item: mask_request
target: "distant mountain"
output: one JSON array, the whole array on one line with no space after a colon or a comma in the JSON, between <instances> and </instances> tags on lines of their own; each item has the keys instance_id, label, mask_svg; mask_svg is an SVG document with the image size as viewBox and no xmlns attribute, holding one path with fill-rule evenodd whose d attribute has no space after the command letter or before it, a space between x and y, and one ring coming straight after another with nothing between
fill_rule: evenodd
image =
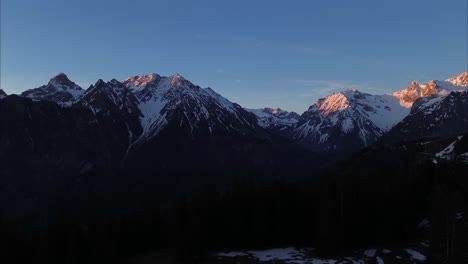
<instances>
[{"instance_id":1,"label":"distant mountain","mask_svg":"<svg viewBox=\"0 0 468 264\"><path fill-rule=\"evenodd\" d=\"M1 88L0 90L0 99L2 99L6 97L7 95Z\"/></svg>"},{"instance_id":2,"label":"distant mountain","mask_svg":"<svg viewBox=\"0 0 468 264\"><path fill-rule=\"evenodd\" d=\"M44 85L37 88L31 89L26 91L21 94L22 97L30 98L35 101L45 100L54 102L64 107L69 107L74 103L84 94L84 90L74 82L70 81L65 73L61 73L49 80L48 85Z\"/></svg>"},{"instance_id":3,"label":"distant mountain","mask_svg":"<svg viewBox=\"0 0 468 264\"><path fill-rule=\"evenodd\" d=\"M382 143L393 143L403 141L407 141L418 140L426 138L441 138L452 137L468 132L468 71L462 74L443 81L431 81L424 85L414 82L405 90L399 91L393 94L406 103L411 103L412 107L410 113L388 133L381 140ZM413 95L408 97L409 93Z\"/></svg>"},{"instance_id":4,"label":"distant mountain","mask_svg":"<svg viewBox=\"0 0 468 264\"><path fill-rule=\"evenodd\" d=\"M468 87L468 73L466 72L458 76L453 77L445 81L431 81L424 85L416 81L411 82L407 88L388 95L373 95L362 93L356 90L352 89L331 95L319 100L301 115L300 119L288 135L292 139L311 150L341 153L352 153L374 143L389 131L396 126L402 131L392 132L393 136L385 137L388 139L393 138L397 141L411 138L416 139L431 135L436 136L453 136L468 130L464 125L463 119L466 112L465 108L467 104L464 100L464 95L456 96L457 91L465 91ZM434 127L434 131L438 131L435 124L431 124L433 119L440 124L440 132L426 133L429 131L407 132L412 137L404 136L406 130L409 126ZM430 105L434 102L445 101L444 98L451 94L453 95L445 99L458 101L452 106L432 112ZM458 119L451 121L455 124L445 127L446 131L452 129L452 133L444 133L442 128L446 123L442 121L444 116L448 118L449 114L453 119L457 115ZM425 112L425 118L420 117Z\"/></svg>"},{"instance_id":5,"label":"distant mountain","mask_svg":"<svg viewBox=\"0 0 468 264\"><path fill-rule=\"evenodd\" d=\"M455 86L468 86L468 72L465 72L461 74L450 78L445 81L448 82Z\"/></svg>"},{"instance_id":6,"label":"distant mountain","mask_svg":"<svg viewBox=\"0 0 468 264\"><path fill-rule=\"evenodd\" d=\"M290 129L294 127L299 120L301 116L294 112L290 112L283 110L279 108L272 109L267 107L268 108L256 109L244 109L256 115L258 125L271 131L275 131L281 133L288 133Z\"/></svg>"},{"instance_id":7,"label":"distant mountain","mask_svg":"<svg viewBox=\"0 0 468 264\"><path fill-rule=\"evenodd\" d=\"M345 91L331 95L319 100L304 113L292 131L290 137L308 148L316 151L339 152L352 152L369 145L373 143L381 136L401 120L409 113L409 109L401 105L399 101L396 97L389 95L372 95L360 92L354 89L350 89Z\"/></svg>"},{"instance_id":8,"label":"distant mountain","mask_svg":"<svg viewBox=\"0 0 468 264\"><path fill-rule=\"evenodd\" d=\"M459 75L451 78L444 81L431 80L426 84L422 84L416 81L412 81L406 89L395 92L393 95L397 97L404 105L411 106L418 98L423 97L428 97L432 95L437 94L443 95L448 93L451 91L463 90L468 88L468 71Z\"/></svg>"}]
</instances>

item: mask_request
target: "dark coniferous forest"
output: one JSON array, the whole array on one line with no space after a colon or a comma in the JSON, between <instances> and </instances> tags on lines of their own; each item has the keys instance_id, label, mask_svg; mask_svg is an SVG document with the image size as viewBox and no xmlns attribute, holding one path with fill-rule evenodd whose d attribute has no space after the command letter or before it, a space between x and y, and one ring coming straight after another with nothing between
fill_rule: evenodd
<instances>
[{"instance_id":1,"label":"dark coniferous forest","mask_svg":"<svg viewBox=\"0 0 468 264\"><path fill-rule=\"evenodd\" d=\"M131 88L130 81L100 81L83 91L60 73L46 85L26 92L21 96L9 95L0 100L1 184L1 224L2 256L24 263L125 263L139 256L156 254L151 261L181 263L228 263L232 261L256 261L251 258L241 259L221 257L218 252L260 250L291 247L313 249L314 258L331 259L359 256L358 252L371 248L403 248L423 244L418 252L430 263L462 263L468 259L468 226L464 215L468 207L467 126L459 124L468 114L465 86L451 86L449 81L435 88L431 96L417 98L409 114L392 129L366 146L356 147L362 131L370 135L374 126L359 127L363 117L352 111L371 96L357 91L342 92L351 108L333 111L342 122L325 130L335 137L311 147L312 138L297 137L298 130L305 126L285 124L280 121L299 118L298 124L313 125L317 118L327 123L331 113L313 109L327 104L322 101L301 116L274 109L248 110L230 102L214 92L194 85L179 75L168 77L153 76L142 89ZM160 111L150 126L144 123L151 111L142 107L145 102L155 107L163 101L165 105ZM84 94L75 99L66 97L64 92L54 92L57 87L78 90ZM354 140L353 148L327 149L335 141ZM342 128L350 118L360 130L358 134ZM322 100L333 102L335 94ZM411 137L406 136L407 129L412 129ZM467 80L464 72L458 79ZM411 257L399 262L410 263ZM373 104L363 108L372 111ZM428 135L414 138L418 133Z\"/></svg>"}]
</instances>

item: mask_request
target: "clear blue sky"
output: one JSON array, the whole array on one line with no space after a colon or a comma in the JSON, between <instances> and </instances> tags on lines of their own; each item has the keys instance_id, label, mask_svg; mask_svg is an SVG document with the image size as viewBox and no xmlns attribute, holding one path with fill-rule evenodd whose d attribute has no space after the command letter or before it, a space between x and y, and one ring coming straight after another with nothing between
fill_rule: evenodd
<instances>
[{"instance_id":1,"label":"clear blue sky","mask_svg":"<svg viewBox=\"0 0 468 264\"><path fill-rule=\"evenodd\" d=\"M45 84L49 78L63 71L73 80L86 88L100 78L107 80L114 78L122 80L130 76L154 72L164 75L180 74L202 87L211 87L230 100L251 108L269 106L302 112L319 98L331 93L352 87L366 92L382 94L404 88L413 79L423 82L433 79L444 79L467 70L467 0L455 0L337 1L333 0L313 1L218 1L129 1L49 0L45 1L1 0L1 88L8 93L16 93Z\"/></svg>"}]
</instances>

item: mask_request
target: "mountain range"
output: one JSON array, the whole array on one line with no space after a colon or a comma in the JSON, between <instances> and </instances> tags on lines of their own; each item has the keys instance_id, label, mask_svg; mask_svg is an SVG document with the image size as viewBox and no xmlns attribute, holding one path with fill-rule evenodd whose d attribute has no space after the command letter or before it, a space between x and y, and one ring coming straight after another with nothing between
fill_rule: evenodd
<instances>
[{"instance_id":1,"label":"mountain range","mask_svg":"<svg viewBox=\"0 0 468 264\"><path fill-rule=\"evenodd\" d=\"M112 146L118 146L119 159L125 160L129 154L146 147L146 143L169 134L192 139L223 137L247 137L258 140L271 140L272 135L278 135L311 151L340 154L350 154L378 142L382 143L421 139L427 137L448 137L462 134L468 130L467 102L468 72L442 81L430 81L425 85L413 80L407 88L386 95L373 95L350 89L320 99L301 115L277 108L245 109L223 97L210 88L203 88L193 84L178 74L168 77L152 74L131 77L121 82L114 79L108 82L100 80L85 90L61 73L51 79L47 84L21 93L20 97L29 99L33 102L52 102L65 109L77 111L88 111L86 116L101 127L112 127L114 142ZM8 96L0 90L0 99Z\"/></svg>"}]
</instances>

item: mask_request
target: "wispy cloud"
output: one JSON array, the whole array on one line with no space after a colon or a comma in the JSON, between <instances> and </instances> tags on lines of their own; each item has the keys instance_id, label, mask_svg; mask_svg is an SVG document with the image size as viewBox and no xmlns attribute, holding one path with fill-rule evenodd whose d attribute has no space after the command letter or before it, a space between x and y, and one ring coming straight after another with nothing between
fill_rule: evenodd
<instances>
[{"instance_id":1,"label":"wispy cloud","mask_svg":"<svg viewBox=\"0 0 468 264\"><path fill-rule=\"evenodd\" d=\"M333 93L339 92L348 89L357 89L363 92L371 93L375 94L384 93L384 89L374 87L369 83L363 83L361 84L336 80L321 80L299 79L292 80L296 85L300 85L308 88L309 92L300 94L299 96L304 97L324 97L329 95Z\"/></svg>"},{"instance_id":2,"label":"wispy cloud","mask_svg":"<svg viewBox=\"0 0 468 264\"><path fill-rule=\"evenodd\" d=\"M240 75L240 74L234 71L233 71L226 69L222 68L218 68L214 71L218 74L223 75L230 77L239 77Z\"/></svg>"},{"instance_id":3,"label":"wispy cloud","mask_svg":"<svg viewBox=\"0 0 468 264\"><path fill-rule=\"evenodd\" d=\"M255 37L246 36L238 35L220 35L200 34L198 33L193 36L200 41L208 42L229 43L231 46L244 49L256 49L265 47L268 44L266 40Z\"/></svg>"},{"instance_id":4,"label":"wispy cloud","mask_svg":"<svg viewBox=\"0 0 468 264\"><path fill-rule=\"evenodd\" d=\"M315 47L292 47L292 50L295 52L303 54L314 55L332 55L336 54L336 52L330 49Z\"/></svg>"}]
</instances>

